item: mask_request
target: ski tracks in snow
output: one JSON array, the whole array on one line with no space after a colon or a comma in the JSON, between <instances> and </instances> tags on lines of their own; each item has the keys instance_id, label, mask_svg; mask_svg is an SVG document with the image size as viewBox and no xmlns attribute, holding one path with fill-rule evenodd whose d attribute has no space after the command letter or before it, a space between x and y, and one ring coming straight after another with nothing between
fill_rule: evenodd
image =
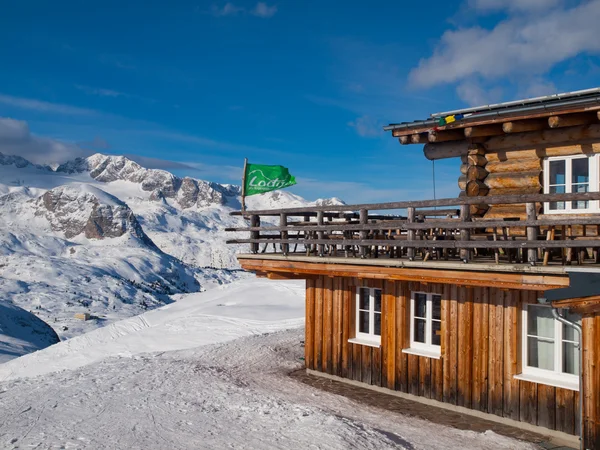
<instances>
[{"instance_id":1,"label":"ski tracks in snow","mask_svg":"<svg viewBox=\"0 0 600 450\"><path fill-rule=\"evenodd\" d=\"M438 426L432 434L430 423L355 403L351 400L304 385L286 374L301 367L303 333L301 328L272 334L250 336L226 343L179 351L140 355L130 358L112 358L74 370L0 383L0 406L5 420L0 429L0 447L4 448L183 449L237 448L242 449L385 449L389 448L422 449L486 448L503 449L534 449L534 446L490 433L482 434Z\"/></svg>"}]
</instances>

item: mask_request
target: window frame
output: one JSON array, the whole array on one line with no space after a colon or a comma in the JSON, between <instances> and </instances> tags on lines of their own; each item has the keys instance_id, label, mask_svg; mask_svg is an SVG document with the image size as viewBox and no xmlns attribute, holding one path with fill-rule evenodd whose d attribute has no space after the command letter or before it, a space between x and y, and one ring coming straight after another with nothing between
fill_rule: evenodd
<instances>
[{"instance_id":1,"label":"window frame","mask_svg":"<svg viewBox=\"0 0 600 450\"><path fill-rule=\"evenodd\" d=\"M579 374L574 374L566 373L562 371L564 359L564 351L563 347L564 339L564 325L554 318L554 347L553 351L554 365L554 370L544 369L528 365L528 338L530 334L528 331L528 312L530 306L545 308L551 308L551 306L534 303L527 303L523 305L521 316L522 323L521 330L521 373L517 378L544 384L548 384L573 390L579 390ZM581 341L575 348L578 353Z\"/></svg>"},{"instance_id":2,"label":"window frame","mask_svg":"<svg viewBox=\"0 0 600 450\"><path fill-rule=\"evenodd\" d=\"M442 320L440 314L440 319L433 319L433 297L436 296L440 298L440 310L441 308L442 296L438 293L431 293L420 291L412 291L411 293L409 318L410 322L409 331L409 348L402 351L406 353L417 354L423 356L431 357L436 359L441 357L441 335L440 338L440 345L433 344L432 339L433 321L440 322L440 332ZM426 295L425 329L425 343L415 341L415 297L417 294Z\"/></svg>"},{"instance_id":3,"label":"window frame","mask_svg":"<svg viewBox=\"0 0 600 450\"><path fill-rule=\"evenodd\" d=\"M368 345L380 346L381 342L381 334L378 335L374 333L375 329L375 314L380 314L380 324L383 311L383 290L379 288L360 286L362 287L357 287L355 301L355 336L350 342ZM369 333L360 332L360 312L365 310L360 309L360 295L361 289L368 290L370 300L369 303ZM375 292L380 291L381 303L381 311L375 311Z\"/></svg>"},{"instance_id":4,"label":"window frame","mask_svg":"<svg viewBox=\"0 0 600 450\"><path fill-rule=\"evenodd\" d=\"M545 158L543 166L544 176L544 184L543 188L545 194L549 194L550 188L550 163L553 161L565 161L565 193L572 193L573 184L572 181L572 161L576 159L588 159L588 165L589 176L588 187L588 192L596 192L600 190L599 182L600 180L598 154L590 155L583 155L579 154L575 155L550 157ZM544 214L575 214L595 212L600 212L600 206L598 201L589 201L588 208L582 209L573 209L571 200L565 203L565 209L550 209L550 202L544 202Z\"/></svg>"}]
</instances>

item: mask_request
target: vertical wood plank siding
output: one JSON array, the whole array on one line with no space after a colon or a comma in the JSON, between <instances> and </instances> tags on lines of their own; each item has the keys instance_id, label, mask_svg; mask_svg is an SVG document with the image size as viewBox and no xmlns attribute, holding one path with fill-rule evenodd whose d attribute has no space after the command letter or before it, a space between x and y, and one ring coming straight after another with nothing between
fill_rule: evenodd
<instances>
[{"instance_id":1,"label":"vertical wood plank siding","mask_svg":"<svg viewBox=\"0 0 600 450\"><path fill-rule=\"evenodd\" d=\"M371 280L318 276L306 281L305 367L350 379L478 410L571 434L579 434L578 392L515 379L514 375L521 372L521 311L523 303L535 302L540 293L533 291L506 290L482 287L470 288L459 286L411 282ZM600 314L583 318L583 334L585 383L584 408L586 446L600 450ZM409 347L411 291L438 293L442 296L441 315L441 359L436 359L403 353L402 349ZM380 348L348 343L355 334L355 307L357 286L382 288L382 313L381 344Z\"/></svg>"}]
</instances>

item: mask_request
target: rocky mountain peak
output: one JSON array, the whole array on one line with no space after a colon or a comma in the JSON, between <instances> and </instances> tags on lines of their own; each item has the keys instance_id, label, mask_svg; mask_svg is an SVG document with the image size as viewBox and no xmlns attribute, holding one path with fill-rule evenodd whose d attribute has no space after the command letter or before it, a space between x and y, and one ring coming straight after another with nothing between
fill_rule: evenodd
<instances>
[{"instance_id":1,"label":"rocky mountain peak","mask_svg":"<svg viewBox=\"0 0 600 450\"><path fill-rule=\"evenodd\" d=\"M16 168L23 168L31 166L39 169L44 170L50 171L52 169L47 166L42 166L34 164L23 158L19 156L11 155L5 155L0 152L0 165L4 165L6 166L11 165L15 165Z\"/></svg>"},{"instance_id":2,"label":"rocky mountain peak","mask_svg":"<svg viewBox=\"0 0 600 450\"><path fill-rule=\"evenodd\" d=\"M48 191L38 199L37 204L38 208L37 215L45 215L53 230L64 233L66 238L72 238L83 234L88 239L99 239L120 237L127 233L154 247L154 244L142 229L134 214L126 204L117 198L93 186L83 184L77 185L61 186Z\"/></svg>"}]
</instances>

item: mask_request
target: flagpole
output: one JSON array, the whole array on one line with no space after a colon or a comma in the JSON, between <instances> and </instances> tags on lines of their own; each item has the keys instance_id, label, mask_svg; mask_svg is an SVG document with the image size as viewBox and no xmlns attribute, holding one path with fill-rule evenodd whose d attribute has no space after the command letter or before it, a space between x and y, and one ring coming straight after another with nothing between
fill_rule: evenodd
<instances>
[{"instance_id":1,"label":"flagpole","mask_svg":"<svg viewBox=\"0 0 600 450\"><path fill-rule=\"evenodd\" d=\"M246 157L244 160L244 166L242 180L242 196L241 201L242 211L242 215L246 214L245 213L245 208L246 210L245 204L246 176L247 164L248 160Z\"/></svg>"}]
</instances>

